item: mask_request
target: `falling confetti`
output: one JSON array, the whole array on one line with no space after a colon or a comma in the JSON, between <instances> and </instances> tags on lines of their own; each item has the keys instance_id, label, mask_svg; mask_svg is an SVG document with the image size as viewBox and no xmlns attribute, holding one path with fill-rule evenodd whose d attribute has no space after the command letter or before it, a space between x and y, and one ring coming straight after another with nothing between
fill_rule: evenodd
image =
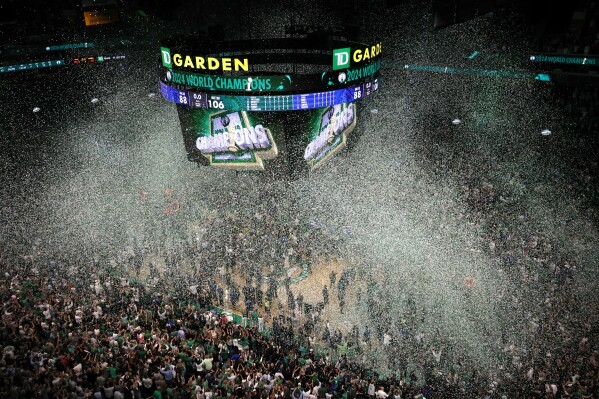
<instances>
[{"instance_id":1,"label":"falling confetti","mask_svg":"<svg viewBox=\"0 0 599 399\"><path fill-rule=\"evenodd\" d=\"M473 277L472 276L468 276L464 278L464 285L468 288L473 288L475 284L475 281Z\"/></svg>"},{"instance_id":2,"label":"falling confetti","mask_svg":"<svg viewBox=\"0 0 599 399\"><path fill-rule=\"evenodd\" d=\"M67 354L70 331L86 347L103 346L108 371L114 361L110 331L118 335L122 325L114 312L134 312L147 305L152 315L164 313L163 303L176 307L186 296L211 292L224 304L244 313L250 288L270 292L269 321L289 318L303 329L312 324L314 337L295 336L308 347L330 350L334 359L326 370L330 374L340 353L392 380L402 381L403 396L425 395L420 388L434 383L438 372L441 386L470 396L519 397L527 371L533 368L534 383L542 376L560 389L573 381L572 373L562 376L555 360L576 371L578 357L586 370L592 366L595 337L598 242L596 220L597 167L593 165L593 138L569 126L572 121L593 131L582 119L545 99L557 96L552 85L493 77L464 76L403 70L402 63L430 59L432 65L450 65L463 57L465 48L481 48L481 54L498 54L510 69L531 54L513 46L514 55L507 53L518 32L501 32L495 19L481 18L437 32L414 16L418 6L381 12L368 29L383 36L386 50L381 90L363 108L378 117L357 119L363 137L347 135L353 149L333 158L320 172L292 179L279 175L275 165L265 173L234 173L190 165L183 152L177 110L159 101L136 101L156 94L146 92L156 65L128 65L127 74L119 75L95 67L89 87L102 81L100 91L61 97L45 87L32 88L26 97L43 99L44 114L32 118L27 104L21 112L8 112L0 119L3 176L0 214L3 245L0 263L11 272L2 280L7 320L23 298L22 281L40 276L42 291L52 288L56 300L73 291L82 313L73 308L62 321L85 320L89 335L79 328L59 326L60 346L49 353ZM257 9L252 20L252 35L274 35L287 19L270 10ZM346 21L316 1L296 2L299 14L321 25ZM50 356L43 372L57 377L57 389L79 381L71 375L76 364L65 367ZM572 142L545 141L542 153L538 146L539 126L546 123L556 131L577 134ZM26 95L8 78L0 95L4 105ZM42 338L44 318L69 306L62 302L51 311L39 307L42 317L27 345ZM461 115L451 123L460 126L460 138L435 134L447 130L448 116ZM162 331L176 331L177 320L154 320ZM17 362L4 359L8 372L35 352L22 351ZM82 354L82 378L88 375L92 357ZM98 94L102 105L89 112L88 97ZM93 320L118 320L115 330ZM299 293L310 314L300 315ZM54 84L59 87L69 75L65 72ZM570 364L561 353L575 353ZM402 29L388 29L401 22Z\"/></svg>"}]
</instances>

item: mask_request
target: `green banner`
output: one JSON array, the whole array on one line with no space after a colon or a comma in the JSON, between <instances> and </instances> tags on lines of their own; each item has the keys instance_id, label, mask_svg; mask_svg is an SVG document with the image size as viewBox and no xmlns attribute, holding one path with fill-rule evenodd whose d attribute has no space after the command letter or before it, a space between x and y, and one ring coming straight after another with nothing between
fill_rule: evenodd
<instances>
[{"instance_id":1,"label":"green banner","mask_svg":"<svg viewBox=\"0 0 599 399\"><path fill-rule=\"evenodd\" d=\"M203 74L199 74L187 72L176 71L169 69L166 73L166 79L168 82L191 87L212 90L243 91L266 91L283 90L288 89L291 83L290 75L256 76L258 77L242 76L230 76Z\"/></svg>"}]
</instances>

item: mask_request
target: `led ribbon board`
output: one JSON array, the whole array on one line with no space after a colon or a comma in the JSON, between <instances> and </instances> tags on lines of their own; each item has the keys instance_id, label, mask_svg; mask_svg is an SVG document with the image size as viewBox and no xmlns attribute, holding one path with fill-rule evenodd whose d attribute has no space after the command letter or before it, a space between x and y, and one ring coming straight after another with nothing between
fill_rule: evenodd
<instances>
[{"instance_id":1,"label":"led ribbon board","mask_svg":"<svg viewBox=\"0 0 599 399\"><path fill-rule=\"evenodd\" d=\"M306 110L353 102L369 96L378 89L378 78L356 86L336 90L313 93L300 94L249 96L218 94L180 90L161 82L160 87L162 96L166 99L177 104L198 108L237 111L291 111Z\"/></svg>"},{"instance_id":2,"label":"led ribbon board","mask_svg":"<svg viewBox=\"0 0 599 399\"><path fill-rule=\"evenodd\" d=\"M355 85L367 81L377 75L381 67L380 58L357 67L314 74L296 75L289 74L281 75L266 75L252 74L248 76L203 74L164 68L162 80L165 83L181 89L197 89L224 92L269 93L297 93L312 91L316 88L323 90L328 90Z\"/></svg>"},{"instance_id":3,"label":"led ribbon board","mask_svg":"<svg viewBox=\"0 0 599 399\"><path fill-rule=\"evenodd\" d=\"M579 56L572 55L572 56L556 54L541 54L537 55L532 55L528 58L533 62L542 63L564 64L577 65L590 65L594 66L598 65L597 58L593 57Z\"/></svg>"},{"instance_id":4,"label":"led ribbon board","mask_svg":"<svg viewBox=\"0 0 599 399\"><path fill-rule=\"evenodd\" d=\"M220 41L200 36L177 36L163 41L161 48L161 63L165 68L199 72L216 71L248 72L252 67L258 64L310 64L328 66L334 65L336 69L342 69L362 63L370 62L381 55L382 49L382 43L368 44L343 40L336 40L329 37L315 36L304 38L288 38L258 39L227 41Z\"/></svg>"}]
</instances>

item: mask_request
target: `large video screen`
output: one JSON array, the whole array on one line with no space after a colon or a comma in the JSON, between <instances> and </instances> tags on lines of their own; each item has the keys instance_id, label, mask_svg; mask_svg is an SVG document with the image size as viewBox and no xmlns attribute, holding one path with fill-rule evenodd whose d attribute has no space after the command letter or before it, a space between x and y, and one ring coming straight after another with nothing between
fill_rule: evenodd
<instances>
[{"instance_id":1,"label":"large video screen","mask_svg":"<svg viewBox=\"0 0 599 399\"><path fill-rule=\"evenodd\" d=\"M216 110L186 107L182 105L177 106L182 129L185 148L190 161L231 170L262 170L266 168L265 161L277 158L287 158L290 164L303 164L308 171L314 169L345 147L348 134L355 128L357 120L356 103L345 103L304 111L301 124L289 120L290 113ZM300 142L301 153L286 149L287 141Z\"/></svg>"},{"instance_id":2,"label":"large video screen","mask_svg":"<svg viewBox=\"0 0 599 399\"><path fill-rule=\"evenodd\" d=\"M311 118L308 118L309 127L306 130L308 144L305 149L304 154L304 159L311 170L318 167L332 156L343 149L346 145L347 135L355 128L357 120L356 109L355 103L344 103L321 109L311 111Z\"/></svg>"},{"instance_id":3,"label":"large video screen","mask_svg":"<svg viewBox=\"0 0 599 399\"><path fill-rule=\"evenodd\" d=\"M255 113L244 111L236 111L201 109L178 106L178 110L181 121L184 141L189 160L233 170L264 170L264 160L276 158L278 154L277 137L282 141L283 127L280 119L266 113Z\"/></svg>"}]
</instances>

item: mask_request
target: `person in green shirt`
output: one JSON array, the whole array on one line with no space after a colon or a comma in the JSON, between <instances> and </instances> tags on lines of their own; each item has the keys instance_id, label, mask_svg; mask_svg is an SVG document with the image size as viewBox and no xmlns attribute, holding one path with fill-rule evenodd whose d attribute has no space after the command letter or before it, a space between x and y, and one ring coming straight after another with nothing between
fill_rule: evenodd
<instances>
[{"instance_id":1,"label":"person in green shirt","mask_svg":"<svg viewBox=\"0 0 599 399\"><path fill-rule=\"evenodd\" d=\"M228 351L226 347L223 347L220 352L219 354L221 362L222 364L226 363L229 357L229 355Z\"/></svg>"},{"instance_id":2,"label":"person in green shirt","mask_svg":"<svg viewBox=\"0 0 599 399\"><path fill-rule=\"evenodd\" d=\"M146 353L147 353L143 347L142 347L138 349L137 353L139 358L144 361L146 360Z\"/></svg>"},{"instance_id":3,"label":"person in green shirt","mask_svg":"<svg viewBox=\"0 0 599 399\"><path fill-rule=\"evenodd\" d=\"M207 356L212 357L212 353L214 352L214 346L211 341L209 341L204 345L205 351Z\"/></svg>"},{"instance_id":4,"label":"person in green shirt","mask_svg":"<svg viewBox=\"0 0 599 399\"><path fill-rule=\"evenodd\" d=\"M326 389L325 384L321 384L319 388L318 389L318 397L324 397L327 392L327 387Z\"/></svg>"}]
</instances>

